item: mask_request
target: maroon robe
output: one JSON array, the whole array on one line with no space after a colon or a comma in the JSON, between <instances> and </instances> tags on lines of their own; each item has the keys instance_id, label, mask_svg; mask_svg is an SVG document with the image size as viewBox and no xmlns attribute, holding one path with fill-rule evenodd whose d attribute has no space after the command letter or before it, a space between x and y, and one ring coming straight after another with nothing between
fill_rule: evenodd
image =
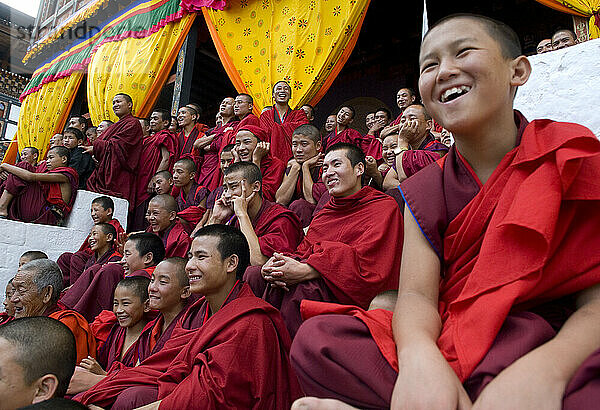
<instances>
[{"instance_id":1,"label":"maroon robe","mask_svg":"<svg viewBox=\"0 0 600 410\"><path fill-rule=\"evenodd\" d=\"M177 203L178 211L178 216L189 224L189 232L191 232L202 218L206 211L206 207L199 204L208 197L209 191L205 186L198 185L196 182L192 182L192 186L191 186L187 196L184 195L184 191L180 190L179 194L175 198Z\"/></svg>"},{"instance_id":2,"label":"maroon robe","mask_svg":"<svg viewBox=\"0 0 600 410\"><path fill-rule=\"evenodd\" d=\"M262 176L262 191L264 199L274 202L276 192L279 188L283 180L286 164L280 160L271 156L270 152L262 159L260 168Z\"/></svg>"},{"instance_id":3,"label":"maroon robe","mask_svg":"<svg viewBox=\"0 0 600 410\"><path fill-rule=\"evenodd\" d=\"M238 132L245 127L249 125L260 126L260 122L258 117L251 113L245 117L234 125L233 129L225 132L221 142L221 145L219 151L219 158L225 146L231 144L235 144L235 139Z\"/></svg>"},{"instance_id":4,"label":"maroon robe","mask_svg":"<svg viewBox=\"0 0 600 410\"><path fill-rule=\"evenodd\" d=\"M136 178L139 171L139 163L142 150L143 131L138 119L128 114L112 125L106 130L93 142L93 154L98 163L95 170L89 178L87 184L87 189L101 194L113 196L128 200L130 213L134 208L136 203Z\"/></svg>"},{"instance_id":5,"label":"maroon robe","mask_svg":"<svg viewBox=\"0 0 600 410\"><path fill-rule=\"evenodd\" d=\"M407 177L409 177L444 156L448 152L449 148L445 145L439 142L429 133L418 149L405 151L402 155L402 164L403 170ZM393 165L394 169L397 168L395 162Z\"/></svg>"},{"instance_id":6,"label":"maroon robe","mask_svg":"<svg viewBox=\"0 0 600 410\"><path fill-rule=\"evenodd\" d=\"M315 204L313 204L307 201L303 193L303 176L302 169L300 170L295 190L288 208L294 212L298 217L303 228L307 227L312 220L314 211L318 202L326 188L321 179L321 175L322 171L320 167L314 167L310 169L311 178L313 182L312 194ZM286 170L286 174L289 174L289 166Z\"/></svg>"},{"instance_id":7,"label":"maroon robe","mask_svg":"<svg viewBox=\"0 0 600 410\"><path fill-rule=\"evenodd\" d=\"M279 159L285 163L292 157L291 147L293 131L301 125L308 124L308 120L304 111L300 109L298 110L293 110L289 108L281 119L278 112L274 107L260 114L260 125L267 133L270 144L270 152L272 156Z\"/></svg>"},{"instance_id":8,"label":"maroon robe","mask_svg":"<svg viewBox=\"0 0 600 410\"><path fill-rule=\"evenodd\" d=\"M14 197L10 204L8 211L8 218L24 222L54 225L69 214L74 203L78 187L78 177L77 173L73 168L65 167L59 167L47 173L60 173L66 176L71 187L71 196L68 202L63 201L59 183L27 182L10 173L4 183L4 189L11 193ZM17 166L35 174L36 170L32 165L22 160ZM57 215L63 216L58 219Z\"/></svg>"},{"instance_id":9,"label":"maroon robe","mask_svg":"<svg viewBox=\"0 0 600 410\"><path fill-rule=\"evenodd\" d=\"M135 366L138 360L136 352L136 342L133 343L125 353L121 356L124 346L127 330L126 328L120 326L115 316L113 325L106 341L97 351L97 360L101 367L106 370L110 369L115 362L119 362L125 366L130 367Z\"/></svg>"},{"instance_id":10,"label":"maroon robe","mask_svg":"<svg viewBox=\"0 0 600 410\"><path fill-rule=\"evenodd\" d=\"M343 131L338 133L337 127L332 131L324 138L323 137L322 146L323 153L331 146L337 143L343 142L352 144L357 146L363 149L363 136L356 130L351 128L347 128Z\"/></svg>"},{"instance_id":11,"label":"maroon robe","mask_svg":"<svg viewBox=\"0 0 600 410\"><path fill-rule=\"evenodd\" d=\"M181 403L198 403L208 408L214 408L228 404L234 408L289 408L293 400L301 394L286 357L290 341L277 311L255 297L247 286L238 282L219 311L210 316L208 302L202 299L192 305L178 322L169 339L161 349L133 369L115 365L105 378L81 396L81 402L86 405L93 404L104 407L121 408L131 408L147 404L161 398L164 408L181 408Z\"/></svg>"},{"instance_id":12,"label":"maroon robe","mask_svg":"<svg viewBox=\"0 0 600 410\"><path fill-rule=\"evenodd\" d=\"M230 131L237 125L237 121L229 121L228 123L207 131L207 135L214 135L214 138L209 146L209 150L203 150L203 162L197 173L197 179L198 184L206 187L212 192L219 184L220 158L219 154L223 138L225 137L226 131Z\"/></svg>"},{"instance_id":13,"label":"maroon robe","mask_svg":"<svg viewBox=\"0 0 600 410\"><path fill-rule=\"evenodd\" d=\"M177 256L180 257L186 258L192 241L192 239L186 231L184 226L178 220L162 232L156 233L162 240L166 250L165 259ZM146 230L149 232L154 233L150 227Z\"/></svg>"},{"instance_id":14,"label":"maroon robe","mask_svg":"<svg viewBox=\"0 0 600 410\"><path fill-rule=\"evenodd\" d=\"M216 200L218 200L221 196L224 190L224 186L219 186L219 187L210 193L207 198L206 204L206 208L212 210L214 207Z\"/></svg>"}]
</instances>

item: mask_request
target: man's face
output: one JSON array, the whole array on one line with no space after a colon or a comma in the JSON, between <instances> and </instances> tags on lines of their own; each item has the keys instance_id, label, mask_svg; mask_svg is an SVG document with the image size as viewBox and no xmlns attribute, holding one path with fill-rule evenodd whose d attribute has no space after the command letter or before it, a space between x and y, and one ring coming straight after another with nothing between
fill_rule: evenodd
<instances>
[{"instance_id":1,"label":"man's face","mask_svg":"<svg viewBox=\"0 0 600 410\"><path fill-rule=\"evenodd\" d=\"M178 130L178 122L177 117L172 117L171 120L168 130L174 133L176 133Z\"/></svg>"},{"instance_id":2,"label":"man's face","mask_svg":"<svg viewBox=\"0 0 600 410\"><path fill-rule=\"evenodd\" d=\"M331 115L329 116L328 116L325 123L325 127L324 127L326 132L331 132L335 129L337 118L337 116L335 115Z\"/></svg>"},{"instance_id":3,"label":"man's face","mask_svg":"<svg viewBox=\"0 0 600 410\"><path fill-rule=\"evenodd\" d=\"M121 118L126 115L131 113L132 109L132 104L127 101L124 96L118 95L113 98L113 111L117 117Z\"/></svg>"},{"instance_id":4,"label":"man's face","mask_svg":"<svg viewBox=\"0 0 600 410\"><path fill-rule=\"evenodd\" d=\"M359 163L354 168L347 157L344 149L331 151L325 155L322 170L323 170L322 179L331 196L338 197L346 197L358 192L361 188L361 177L364 172L364 165Z\"/></svg>"},{"instance_id":5,"label":"man's face","mask_svg":"<svg viewBox=\"0 0 600 410\"><path fill-rule=\"evenodd\" d=\"M353 120L353 114L349 107L342 107L338 113L337 116L337 124L340 126L347 126L351 124Z\"/></svg>"},{"instance_id":6,"label":"man's face","mask_svg":"<svg viewBox=\"0 0 600 410\"><path fill-rule=\"evenodd\" d=\"M104 233L101 227L97 226L93 226L91 230L90 235L88 239L88 243L91 249L95 252L101 251L101 250L105 249L108 244L110 239L109 235Z\"/></svg>"},{"instance_id":7,"label":"man's face","mask_svg":"<svg viewBox=\"0 0 600 410\"><path fill-rule=\"evenodd\" d=\"M63 136L63 146L69 149L73 149L79 145L79 141L77 139L75 135L69 132L65 132Z\"/></svg>"},{"instance_id":8,"label":"man's face","mask_svg":"<svg viewBox=\"0 0 600 410\"><path fill-rule=\"evenodd\" d=\"M420 71L419 88L426 110L444 127L457 134L476 133L501 111L512 105L513 95L513 78L512 61L504 57L498 43L491 37L480 23L468 18L455 18L439 25L431 30L422 45L419 59Z\"/></svg>"},{"instance_id":9,"label":"man's face","mask_svg":"<svg viewBox=\"0 0 600 410\"><path fill-rule=\"evenodd\" d=\"M404 88L398 91L397 96L397 103L398 107L402 110L412 104L413 104L416 98L411 93L408 89Z\"/></svg>"},{"instance_id":10,"label":"man's face","mask_svg":"<svg viewBox=\"0 0 600 410\"><path fill-rule=\"evenodd\" d=\"M167 179L162 176L158 175L160 176L155 176L153 179L153 188L157 195L165 194L169 194L171 192L173 184L173 179L171 178Z\"/></svg>"},{"instance_id":11,"label":"man's face","mask_svg":"<svg viewBox=\"0 0 600 410\"><path fill-rule=\"evenodd\" d=\"M291 95L291 88L287 83L283 82L279 82L274 86L273 93L273 98L276 103L281 104L286 104L289 102Z\"/></svg>"},{"instance_id":12,"label":"man's face","mask_svg":"<svg viewBox=\"0 0 600 410\"><path fill-rule=\"evenodd\" d=\"M46 162L48 171L53 170L57 168L62 167L67 165L64 157L58 155L55 150L48 151Z\"/></svg>"},{"instance_id":13,"label":"man's face","mask_svg":"<svg viewBox=\"0 0 600 410\"><path fill-rule=\"evenodd\" d=\"M150 130L153 132L157 132L161 131L169 126L170 121L168 120L163 120L161 114L157 112L153 112L150 117L149 123L150 125Z\"/></svg>"},{"instance_id":14,"label":"man's face","mask_svg":"<svg viewBox=\"0 0 600 410\"><path fill-rule=\"evenodd\" d=\"M253 187L245 178L241 171L239 172L234 172L224 176L224 182L223 184L224 190L222 194L222 198L227 206L233 206L231 201L233 196L242 197L242 185L245 187L246 196L250 196L253 190L259 190L259 186Z\"/></svg>"},{"instance_id":15,"label":"man's face","mask_svg":"<svg viewBox=\"0 0 600 410\"><path fill-rule=\"evenodd\" d=\"M224 98L220 105L219 109L219 113L217 113L221 115L221 120L222 122L222 117L230 117L234 115L234 109L235 99L231 97L227 97L225 98Z\"/></svg>"},{"instance_id":16,"label":"man's face","mask_svg":"<svg viewBox=\"0 0 600 410\"><path fill-rule=\"evenodd\" d=\"M396 157L392 151L398 146L398 134L393 134L388 136L383 140L382 151L382 156L385 162L388 166L392 166L395 162Z\"/></svg>"},{"instance_id":17,"label":"man's face","mask_svg":"<svg viewBox=\"0 0 600 410\"><path fill-rule=\"evenodd\" d=\"M91 208L91 217L94 223L94 224L103 223L108 223L112 218L112 209L104 209L104 207L98 203L92 203Z\"/></svg>"},{"instance_id":18,"label":"man's face","mask_svg":"<svg viewBox=\"0 0 600 410\"><path fill-rule=\"evenodd\" d=\"M305 112L307 118L309 122L312 122L314 119L314 115L313 110L310 106L306 105L305 105L300 108Z\"/></svg>"},{"instance_id":19,"label":"man's face","mask_svg":"<svg viewBox=\"0 0 600 410\"><path fill-rule=\"evenodd\" d=\"M115 288L113 302L113 313L115 314L120 327L129 328L134 326L142 320L145 312L145 301L142 301L129 286L118 286Z\"/></svg>"},{"instance_id":20,"label":"man's face","mask_svg":"<svg viewBox=\"0 0 600 410\"><path fill-rule=\"evenodd\" d=\"M389 118L388 114L384 111L377 111L375 114L375 122L377 122L383 125L383 126L387 126L390 122L391 119Z\"/></svg>"},{"instance_id":21,"label":"man's face","mask_svg":"<svg viewBox=\"0 0 600 410\"><path fill-rule=\"evenodd\" d=\"M222 172L226 170L233 161L234 159L233 155L231 151L224 151L221 153L220 160L220 168Z\"/></svg>"},{"instance_id":22,"label":"man's face","mask_svg":"<svg viewBox=\"0 0 600 410\"><path fill-rule=\"evenodd\" d=\"M150 308L156 310L167 310L177 306L177 305L181 303L181 298L183 289L178 280L174 265L168 262L160 262L153 272L148 290L149 292Z\"/></svg>"},{"instance_id":23,"label":"man's face","mask_svg":"<svg viewBox=\"0 0 600 410\"><path fill-rule=\"evenodd\" d=\"M34 403L37 387L35 383L28 385L25 381L25 371L18 362L18 350L12 343L5 339L0 337L0 405L2 409L15 409L27 406Z\"/></svg>"},{"instance_id":24,"label":"man's face","mask_svg":"<svg viewBox=\"0 0 600 410\"><path fill-rule=\"evenodd\" d=\"M366 115L365 122L367 129L369 129L374 125L375 121L375 113L370 113Z\"/></svg>"},{"instance_id":25,"label":"man's face","mask_svg":"<svg viewBox=\"0 0 600 410\"><path fill-rule=\"evenodd\" d=\"M56 134L52 136L50 140L50 147L61 146L62 146L63 142L63 138L62 134Z\"/></svg>"},{"instance_id":26,"label":"man's face","mask_svg":"<svg viewBox=\"0 0 600 410\"><path fill-rule=\"evenodd\" d=\"M419 140L425 136L428 133L430 126L428 122L425 118L424 112L421 108L414 106L408 106L403 112L401 118L401 125L408 121L409 122L413 122L417 124L417 133L414 141L408 141L411 143Z\"/></svg>"},{"instance_id":27,"label":"man's face","mask_svg":"<svg viewBox=\"0 0 600 410\"><path fill-rule=\"evenodd\" d=\"M192 114L192 111L186 107L181 107L178 111L177 118L177 122L179 126L180 127L184 127L189 125L193 123L195 119L196 115Z\"/></svg>"},{"instance_id":28,"label":"man's face","mask_svg":"<svg viewBox=\"0 0 600 410\"><path fill-rule=\"evenodd\" d=\"M24 148L21 153L21 160L29 163L34 166L37 162L37 156L36 154L35 156L30 148Z\"/></svg>"},{"instance_id":29,"label":"man's face","mask_svg":"<svg viewBox=\"0 0 600 410\"><path fill-rule=\"evenodd\" d=\"M560 31L553 35L552 40L552 49L555 50L566 48L572 46L576 44L576 39L569 33L564 31Z\"/></svg>"},{"instance_id":30,"label":"man's face","mask_svg":"<svg viewBox=\"0 0 600 410\"><path fill-rule=\"evenodd\" d=\"M14 316L14 305L10 300L12 296L14 293L14 288L11 282L6 285L5 292L5 299L3 303L5 311L9 316Z\"/></svg>"},{"instance_id":31,"label":"man's face","mask_svg":"<svg viewBox=\"0 0 600 410\"><path fill-rule=\"evenodd\" d=\"M253 135L250 131L242 130L237 133L235 143L237 151L242 161L252 161L252 156L256 147L258 143L257 137Z\"/></svg>"},{"instance_id":32,"label":"man's face","mask_svg":"<svg viewBox=\"0 0 600 410\"><path fill-rule=\"evenodd\" d=\"M235 97L234 106L234 112L236 116L242 118L251 113L252 109L252 105L249 100L247 96L242 95Z\"/></svg>"},{"instance_id":33,"label":"man's face","mask_svg":"<svg viewBox=\"0 0 600 410\"><path fill-rule=\"evenodd\" d=\"M192 293L208 296L221 292L228 281L229 277L228 270L229 258L223 260L220 253L217 248L219 242L219 238L209 236L195 238L192 242L186 267L190 283L190 289Z\"/></svg>"},{"instance_id":34,"label":"man's face","mask_svg":"<svg viewBox=\"0 0 600 410\"><path fill-rule=\"evenodd\" d=\"M71 127L79 129L83 132L85 132L85 124L80 122L78 118L79 117L74 117L69 120L69 124L68 127Z\"/></svg>"},{"instance_id":35,"label":"man's face","mask_svg":"<svg viewBox=\"0 0 600 410\"><path fill-rule=\"evenodd\" d=\"M51 292L56 290L49 291L49 288L38 290L37 286L33 281L35 273L31 270L25 270L19 269L13 280L13 285L14 291L10 301L14 304L15 314L15 318L38 316L42 316L50 302Z\"/></svg>"},{"instance_id":36,"label":"man's face","mask_svg":"<svg viewBox=\"0 0 600 410\"><path fill-rule=\"evenodd\" d=\"M124 245L123 256L120 262L124 269L126 275L132 274L134 272L146 268L146 264L142 255L141 256L136 246L136 242L132 240L128 240Z\"/></svg>"},{"instance_id":37,"label":"man's face","mask_svg":"<svg viewBox=\"0 0 600 410\"><path fill-rule=\"evenodd\" d=\"M111 124L110 125L107 121L103 121L99 123L96 130L97 137L99 137L103 134L102 133L106 131L106 130Z\"/></svg>"},{"instance_id":38,"label":"man's face","mask_svg":"<svg viewBox=\"0 0 600 410\"><path fill-rule=\"evenodd\" d=\"M175 186L179 187L183 187L189 184L192 180L195 174L195 173L189 171L185 165L180 162L174 163L173 172L173 181Z\"/></svg>"},{"instance_id":39,"label":"man's face","mask_svg":"<svg viewBox=\"0 0 600 410\"><path fill-rule=\"evenodd\" d=\"M296 161L300 164L313 157L317 155L320 148L320 142L318 143L319 147L308 137L301 134L294 134L292 137L292 153Z\"/></svg>"},{"instance_id":40,"label":"man's face","mask_svg":"<svg viewBox=\"0 0 600 410\"><path fill-rule=\"evenodd\" d=\"M544 39L538 43L537 48L536 47L537 54L542 54L553 50L552 44L552 40L550 39Z\"/></svg>"},{"instance_id":41,"label":"man's face","mask_svg":"<svg viewBox=\"0 0 600 410\"><path fill-rule=\"evenodd\" d=\"M165 231L171 224L175 219L175 212L170 212L155 201L151 201L149 205L146 218L151 228L154 233L159 233Z\"/></svg>"}]
</instances>

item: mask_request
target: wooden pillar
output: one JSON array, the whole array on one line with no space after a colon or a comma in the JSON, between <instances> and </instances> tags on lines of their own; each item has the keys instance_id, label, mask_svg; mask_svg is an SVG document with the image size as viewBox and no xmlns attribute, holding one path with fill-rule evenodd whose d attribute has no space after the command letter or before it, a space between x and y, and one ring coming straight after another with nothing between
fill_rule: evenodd
<instances>
[{"instance_id":1,"label":"wooden pillar","mask_svg":"<svg viewBox=\"0 0 600 410\"><path fill-rule=\"evenodd\" d=\"M175 79L172 104L171 109L171 114L176 116L180 104L185 104L189 102L194 66L195 53L197 38L197 20L192 26L181 48L177 58L176 78Z\"/></svg>"}]
</instances>

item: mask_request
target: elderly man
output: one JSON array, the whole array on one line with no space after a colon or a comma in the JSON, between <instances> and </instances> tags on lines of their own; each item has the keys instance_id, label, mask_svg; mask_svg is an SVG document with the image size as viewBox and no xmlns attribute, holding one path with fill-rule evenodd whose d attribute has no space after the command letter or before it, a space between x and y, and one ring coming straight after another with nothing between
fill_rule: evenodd
<instances>
[{"instance_id":1,"label":"elderly man","mask_svg":"<svg viewBox=\"0 0 600 410\"><path fill-rule=\"evenodd\" d=\"M78 313L72 310L60 310L57 304L60 294L63 289L63 280L61 271L57 264L53 261L45 259L37 259L22 265L19 269L12 282L14 291L10 299L14 306L16 318L39 316L47 316L63 323L70 329L75 337L77 352L77 363L88 356L95 356L96 350L95 340L87 321Z\"/></svg>"},{"instance_id":2,"label":"elderly man","mask_svg":"<svg viewBox=\"0 0 600 410\"><path fill-rule=\"evenodd\" d=\"M42 317L32 317L18 319L0 327L0 373L2 377L0 384L0 406L4 409L14 409L45 401L57 397L61 397L65 394L76 365L76 357L75 340L67 327L54 319Z\"/></svg>"}]
</instances>

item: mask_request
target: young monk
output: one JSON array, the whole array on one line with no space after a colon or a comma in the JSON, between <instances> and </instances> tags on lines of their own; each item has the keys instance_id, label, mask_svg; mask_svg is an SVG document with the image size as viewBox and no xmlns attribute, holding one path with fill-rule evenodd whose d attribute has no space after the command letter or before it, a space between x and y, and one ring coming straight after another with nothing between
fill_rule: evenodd
<instances>
[{"instance_id":1,"label":"young monk","mask_svg":"<svg viewBox=\"0 0 600 410\"><path fill-rule=\"evenodd\" d=\"M209 224L232 224L241 230L250 246L250 265L262 265L276 252L293 252L302 238L302 232L298 218L292 211L278 204L262 199L260 170L255 164L248 162L237 162L228 167L225 172L223 195L215 203Z\"/></svg>"},{"instance_id":2,"label":"young monk","mask_svg":"<svg viewBox=\"0 0 600 410\"><path fill-rule=\"evenodd\" d=\"M235 143L236 147L233 155L237 155L240 161L254 162L260 169L262 177L262 191L265 199L269 201L275 201L275 194L283 179L283 175L285 171L285 163L270 154L270 143L266 142L267 136L263 129L257 126L248 125L239 131L236 136Z\"/></svg>"},{"instance_id":3,"label":"young monk","mask_svg":"<svg viewBox=\"0 0 600 410\"><path fill-rule=\"evenodd\" d=\"M183 403L201 403L200 407L215 408L226 406L233 408L280 409L288 408L292 400L301 394L294 376L290 371L287 353L290 340L278 312L271 306L255 297L249 287L240 280L249 262L250 254L248 244L239 230L226 225L210 225L199 230L192 244L190 259L186 267L192 293L205 296L191 306L177 323L164 347L134 368L123 368L103 380L85 393L80 400L83 404L117 408L134 408L154 402L150 408L179 409Z\"/></svg>"},{"instance_id":4,"label":"young monk","mask_svg":"<svg viewBox=\"0 0 600 410\"><path fill-rule=\"evenodd\" d=\"M237 133L244 127L249 125L260 126L259 118L252 113L253 107L253 99L249 94L241 93L235 97L234 104L234 114L240 121L230 130L226 132L223 139L222 138L220 153L221 153L226 145L235 144Z\"/></svg>"},{"instance_id":5,"label":"young monk","mask_svg":"<svg viewBox=\"0 0 600 410\"><path fill-rule=\"evenodd\" d=\"M85 279L81 278L61 297L60 304L80 312L88 321L92 322L102 310L108 310L112 307L113 295L116 284L125 277L136 276L150 277L155 267L164 257L165 249L161 239L156 234L143 232L131 234L125 244L123 256L118 263L108 263L96 270L89 269L84 272Z\"/></svg>"},{"instance_id":6,"label":"young monk","mask_svg":"<svg viewBox=\"0 0 600 410\"><path fill-rule=\"evenodd\" d=\"M142 142L143 146L140 156L140 163L144 165L139 169L136 182L136 205L130 231L137 231L145 229L145 216L150 198L153 192L152 177L158 172L172 169L173 164L178 151L178 141L177 137L167 129L170 123L170 112L164 109L154 109L150 117L149 124L151 135L144 138Z\"/></svg>"},{"instance_id":7,"label":"young monk","mask_svg":"<svg viewBox=\"0 0 600 410\"><path fill-rule=\"evenodd\" d=\"M18 262L18 266L19 268L25 264L34 260L43 259L48 259L48 257L45 252L33 250L31 251L27 251L23 253L20 257Z\"/></svg>"},{"instance_id":8,"label":"young monk","mask_svg":"<svg viewBox=\"0 0 600 410\"><path fill-rule=\"evenodd\" d=\"M14 305L10 300L14 292L14 288L12 284L12 277L7 283L5 290L5 298L3 302L4 308L4 312L0 312L0 326L12 320L14 317L15 312Z\"/></svg>"},{"instance_id":9,"label":"young monk","mask_svg":"<svg viewBox=\"0 0 600 410\"><path fill-rule=\"evenodd\" d=\"M93 127L89 127L85 132L86 140L88 144L93 144L93 143L97 138L97 127L91 126Z\"/></svg>"},{"instance_id":10,"label":"young monk","mask_svg":"<svg viewBox=\"0 0 600 410\"><path fill-rule=\"evenodd\" d=\"M77 128L68 127L63 134L63 146L70 151L69 167L70 167L76 170L79 177L79 189L85 189L86 187L87 180L95 168L95 164L91 155L85 152L82 146L85 141L85 134Z\"/></svg>"},{"instance_id":11,"label":"young monk","mask_svg":"<svg viewBox=\"0 0 600 410\"><path fill-rule=\"evenodd\" d=\"M286 206L296 214L300 220L302 227L306 227L310 224L316 205L326 189L321 180L321 167L323 157L320 153L321 149L321 143L318 129L312 125L306 124L297 128L292 135L292 151L294 158L289 161L282 183L275 195L277 203Z\"/></svg>"},{"instance_id":12,"label":"young monk","mask_svg":"<svg viewBox=\"0 0 600 410\"><path fill-rule=\"evenodd\" d=\"M181 130L178 136L178 153L175 159L180 159L186 157L193 159L196 165L202 164L198 151L194 152L194 144L197 139L202 136L195 124L198 122L198 113L194 108L187 106L183 106L179 108L177 115L177 122Z\"/></svg>"},{"instance_id":13,"label":"young monk","mask_svg":"<svg viewBox=\"0 0 600 410\"><path fill-rule=\"evenodd\" d=\"M600 342L600 255L597 251L600 219L594 211L599 203L600 143L588 129L575 124L538 120L530 123L512 107L517 87L524 84L532 71L528 59L522 55L517 33L504 24L480 15L455 15L441 20L427 33L421 45L419 87L426 108L457 140L444 160L429 166L400 185L406 199L404 247L398 298L394 314L379 311L355 313L356 317L331 315L309 319L298 332L292 354L303 388L308 394L341 399L361 408L506 408L515 409L554 408L572 409L595 408L599 395L597 380ZM359 346L364 359L359 364L350 352ZM331 362L319 353L332 350L337 350ZM334 335L353 334L351 342ZM543 197L544 206L531 206Z\"/></svg>"},{"instance_id":14,"label":"young monk","mask_svg":"<svg viewBox=\"0 0 600 410\"><path fill-rule=\"evenodd\" d=\"M355 112L354 108L350 106L341 107L336 116L336 126L323 140L323 150L326 151L331 146L339 142L350 143L360 147L361 146L362 136L359 132L349 127L354 120Z\"/></svg>"},{"instance_id":15,"label":"young monk","mask_svg":"<svg viewBox=\"0 0 600 410\"><path fill-rule=\"evenodd\" d=\"M113 111L120 120L101 133L93 145L86 148L86 152L91 153L98 162L97 167L87 181L87 189L94 192L114 196L128 200L130 214L135 206L135 183L142 146L143 133L140 123L132 114L133 102L130 96L119 92L113 98Z\"/></svg>"},{"instance_id":16,"label":"young monk","mask_svg":"<svg viewBox=\"0 0 600 410\"><path fill-rule=\"evenodd\" d=\"M70 212L76 196L78 184L77 172L73 169L68 167L69 157L69 149L62 147L54 147L47 152L47 172L38 173L30 163L20 162L17 166L4 163L0 164L0 172L5 170L9 175L4 184L4 190L0 196L0 218L7 218L27 222L55 225L64 219Z\"/></svg>"},{"instance_id":17,"label":"young monk","mask_svg":"<svg viewBox=\"0 0 600 410\"><path fill-rule=\"evenodd\" d=\"M400 255L390 244L402 243L402 219L397 205L392 198L367 186L361 186L365 165L364 153L356 145L340 143L333 146L326 153L323 166L323 181L331 196L330 202L314 218L304 239L295 251L288 254L275 253L262 268L262 274L256 269L250 269L244 276L257 295L263 295L265 299L280 309L287 327L293 337L301 323L300 301L304 299L344 303L366 308L376 294L396 287L400 263Z\"/></svg>"},{"instance_id":18,"label":"young monk","mask_svg":"<svg viewBox=\"0 0 600 410\"><path fill-rule=\"evenodd\" d=\"M170 194L174 186L173 177L169 171L165 170L164 171L160 171L155 174L152 179L152 183L155 195Z\"/></svg>"},{"instance_id":19,"label":"young monk","mask_svg":"<svg viewBox=\"0 0 600 410\"><path fill-rule=\"evenodd\" d=\"M39 157L39 151L37 148L33 147L24 147L20 154L20 160L28 163L35 167L37 166Z\"/></svg>"},{"instance_id":20,"label":"young monk","mask_svg":"<svg viewBox=\"0 0 600 410\"><path fill-rule=\"evenodd\" d=\"M285 163L292 157L291 147L293 131L301 125L309 123L306 112L302 109L292 110L289 104L291 97L291 86L285 81L278 81L273 85L272 95L274 103L272 109L262 112L260 118L260 126L267 131L267 141L271 143L271 155Z\"/></svg>"},{"instance_id":21,"label":"young monk","mask_svg":"<svg viewBox=\"0 0 600 410\"><path fill-rule=\"evenodd\" d=\"M149 226L146 232L152 232L159 236L163 242L166 250L166 257L172 257L176 256L183 257L187 254L191 240L183 225L177 219L177 203L171 195L163 194L154 197L150 200L147 216Z\"/></svg>"},{"instance_id":22,"label":"young monk","mask_svg":"<svg viewBox=\"0 0 600 410\"><path fill-rule=\"evenodd\" d=\"M204 186L199 185L195 182L196 170L196 164L189 158L182 158L175 163L173 169L173 178L174 186L180 191L176 198L178 215L184 224L190 233L200 220L206 211L206 199L209 193L208 189Z\"/></svg>"}]
</instances>

